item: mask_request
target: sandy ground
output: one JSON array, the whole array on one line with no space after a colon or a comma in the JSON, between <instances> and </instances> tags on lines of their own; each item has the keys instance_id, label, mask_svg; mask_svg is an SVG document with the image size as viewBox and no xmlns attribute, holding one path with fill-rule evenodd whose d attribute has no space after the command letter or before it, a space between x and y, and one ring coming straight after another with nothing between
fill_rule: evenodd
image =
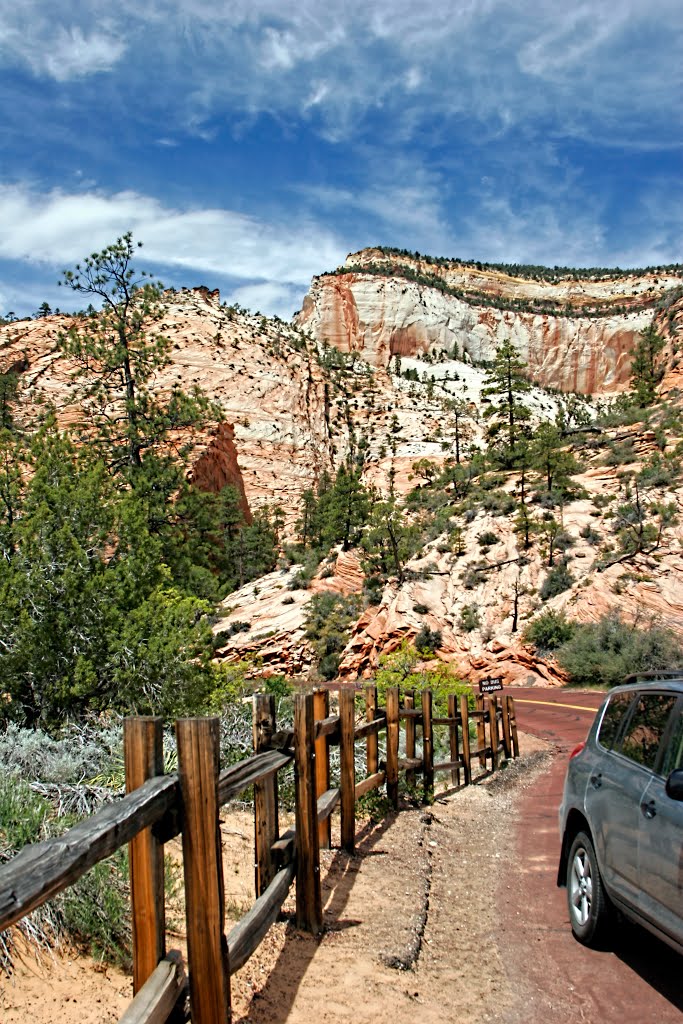
<instances>
[{"instance_id":1,"label":"sandy ground","mask_svg":"<svg viewBox=\"0 0 683 1024\"><path fill-rule=\"evenodd\" d=\"M352 857L336 849L321 853L326 932L317 940L293 928L291 894L281 921L274 925L254 956L232 979L233 1017L236 1024L308 1024L313 1019L331 1024L354 1019L355 1024L412 1024L417 1016L425 1023L468 1021L477 1024L499 1020L513 998L497 944L498 880L502 858L508 857L514 832L516 802L547 761L543 741L524 736L522 759L487 781L436 800L432 808L410 807L377 823L358 822L357 854ZM78 956L63 953L59 956L21 957L11 978L0 978L0 1020L5 1024L108 1024L119 1019L133 994L128 977ZM248 811L231 810L222 816L227 927L247 910L253 900L252 818ZM168 947L184 949L181 906L170 911Z\"/></svg>"}]
</instances>

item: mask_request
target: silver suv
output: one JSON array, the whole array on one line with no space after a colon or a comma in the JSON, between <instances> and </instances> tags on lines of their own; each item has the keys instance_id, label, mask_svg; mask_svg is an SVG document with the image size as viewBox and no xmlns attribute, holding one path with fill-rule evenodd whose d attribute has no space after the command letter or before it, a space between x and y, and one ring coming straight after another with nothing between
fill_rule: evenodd
<instances>
[{"instance_id":1,"label":"silver suv","mask_svg":"<svg viewBox=\"0 0 683 1024\"><path fill-rule=\"evenodd\" d=\"M571 928L578 941L590 946L602 941L615 907L683 954L683 673L667 679L664 672L651 681L621 686L612 690L598 712L586 740L570 756L560 813L561 853L557 884L566 887Z\"/></svg>"}]
</instances>

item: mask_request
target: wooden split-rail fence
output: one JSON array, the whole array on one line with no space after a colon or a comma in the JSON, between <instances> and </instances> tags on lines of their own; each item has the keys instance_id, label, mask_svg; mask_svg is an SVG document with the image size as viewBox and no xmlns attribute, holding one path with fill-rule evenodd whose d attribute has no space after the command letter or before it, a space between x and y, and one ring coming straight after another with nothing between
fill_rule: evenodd
<instances>
[{"instance_id":1,"label":"wooden split-rail fence","mask_svg":"<svg viewBox=\"0 0 683 1024\"><path fill-rule=\"evenodd\" d=\"M365 721L356 722L356 693L352 687L340 688L338 714L330 715L330 691L296 694L293 731L277 731L273 696L255 695L253 705L254 755L220 771L218 718L182 719L176 722L178 773L165 776L161 718L133 717L124 722L125 795L60 836L25 848L0 869L0 932L81 878L88 869L128 843L130 858L134 997L119 1024L158 1024L182 1019L188 986L192 1024L225 1024L230 1018L230 976L251 956L278 915L292 883L296 879L296 925L317 935L323 927L319 852L331 844L331 815L338 803L341 811L341 846L350 853L354 851L356 803L361 796L385 786L389 802L398 808L400 771L412 782L421 774L425 798L432 798L435 774L446 772L453 787L470 784L474 775L495 771L502 755L508 758L519 754L513 699L477 698L477 710L469 711L466 697L449 696L446 717L433 716L431 691L401 696L397 687L387 689L385 707L379 707L376 687L365 687ZM226 937L224 926L224 895L219 819L219 807L254 785L256 901ZM166 952L164 885L164 844L182 834L187 940L187 975L179 952ZM295 784L295 829L280 834L278 811L278 772L293 761ZM434 728L448 727L449 761L434 763ZM330 748L339 745L340 785L330 788ZM366 777L357 782L356 741L365 741ZM476 725L476 747L472 746L469 722ZM380 734L384 734L385 757L380 761Z\"/></svg>"}]
</instances>

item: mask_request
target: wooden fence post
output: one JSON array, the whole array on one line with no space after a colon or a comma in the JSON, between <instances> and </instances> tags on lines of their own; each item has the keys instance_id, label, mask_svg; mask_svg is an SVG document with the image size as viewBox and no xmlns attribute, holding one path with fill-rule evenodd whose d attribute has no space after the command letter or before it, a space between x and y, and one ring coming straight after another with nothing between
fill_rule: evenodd
<instances>
[{"instance_id":1,"label":"wooden fence post","mask_svg":"<svg viewBox=\"0 0 683 1024\"><path fill-rule=\"evenodd\" d=\"M462 745L463 768L464 774L464 784L468 786L471 782L471 762L469 732L469 723L468 702L466 694L460 695L460 713L461 723Z\"/></svg>"},{"instance_id":2,"label":"wooden fence post","mask_svg":"<svg viewBox=\"0 0 683 1024\"><path fill-rule=\"evenodd\" d=\"M355 846L355 760L354 756L355 746L354 734L355 724L355 691L347 686L341 688L339 694L340 730L340 778L341 800L341 845L348 853L353 853Z\"/></svg>"},{"instance_id":3,"label":"wooden fence post","mask_svg":"<svg viewBox=\"0 0 683 1024\"><path fill-rule=\"evenodd\" d=\"M396 685L387 689L386 694L387 738L386 761L386 780L387 796L394 807L398 808L398 761L399 739L399 689Z\"/></svg>"},{"instance_id":4,"label":"wooden fence post","mask_svg":"<svg viewBox=\"0 0 683 1024\"><path fill-rule=\"evenodd\" d=\"M512 745L513 755L515 758L519 757L519 745L517 729L516 716L514 700L512 696L508 696L508 708Z\"/></svg>"},{"instance_id":5,"label":"wooden fence post","mask_svg":"<svg viewBox=\"0 0 683 1024\"><path fill-rule=\"evenodd\" d=\"M423 741L423 770L424 798L426 802L433 798L434 786L433 753L433 734L432 711L433 700L431 689L427 689L422 692Z\"/></svg>"},{"instance_id":6,"label":"wooden fence post","mask_svg":"<svg viewBox=\"0 0 683 1024\"><path fill-rule=\"evenodd\" d=\"M367 775L369 776L377 773L379 768L378 749L378 735L376 732L368 735L366 742L366 757ZM377 708L377 687L369 684L365 689L366 715L366 720L370 722L375 720Z\"/></svg>"},{"instance_id":7,"label":"wooden fence post","mask_svg":"<svg viewBox=\"0 0 683 1024\"><path fill-rule=\"evenodd\" d=\"M503 694L501 699L502 719L502 725L504 752L507 759L511 758L512 754L509 708L509 695Z\"/></svg>"},{"instance_id":8,"label":"wooden fence post","mask_svg":"<svg viewBox=\"0 0 683 1024\"><path fill-rule=\"evenodd\" d=\"M498 764L498 733L497 704L495 698L488 698L488 710L489 728L491 747L491 767L492 771L496 771Z\"/></svg>"},{"instance_id":9,"label":"wooden fence post","mask_svg":"<svg viewBox=\"0 0 683 1024\"><path fill-rule=\"evenodd\" d=\"M453 762L459 759L459 750L457 720L457 716L456 695L451 693L448 697L448 717L452 720L449 724L449 738L450 758ZM451 782L453 786L460 786L460 768L451 770Z\"/></svg>"},{"instance_id":10,"label":"wooden fence post","mask_svg":"<svg viewBox=\"0 0 683 1024\"><path fill-rule=\"evenodd\" d=\"M277 772L273 772L270 776L254 784L255 846L255 889L257 898L264 892L274 877L276 870L271 848L279 836L278 793ZM260 752L269 748L272 737L276 731L275 697L271 694L255 694L253 698L252 715L254 752Z\"/></svg>"},{"instance_id":11,"label":"wooden fence post","mask_svg":"<svg viewBox=\"0 0 683 1024\"><path fill-rule=\"evenodd\" d=\"M317 804L315 788L315 721L312 695L300 693L295 695L294 729L296 804L296 927L318 934L322 929L322 906L320 880Z\"/></svg>"},{"instance_id":12,"label":"wooden fence post","mask_svg":"<svg viewBox=\"0 0 683 1024\"><path fill-rule=\"evenodd\" d=\"M182 834L191 1012L193 1024L223 1024L230 1019L230 976L227 943L224 932L224 893L219 820L218 780L219 768L219 720L215 718L179 719L176 724L180 784L182 801Z\"/></svg>"},{"instance_id":13,"label":"wooden fence post","mask_svg":"<svg viewBox=\"0 0 683 1024\"><path fill-rule=\"evenodd\" d=\"M150 826L137 835L129 844L129 856L132 920L133 966L133 992L137 993L165 955L165 920L163 843L156 838ZM162 719L157 717L133 717L124 719L124 754L126 793L136 790L148 779L164 774Z\"/></svg>"},{"instance_id":14,"label":"wooden fence post","mask_svg":"<svg viewBox=\"0 0 683 1024\"><path fill-rule=\"evenodd\" d=\"M405 719L405 736L406 758L415 758L416 748L416 729L415 718L409 717ZM404 707L408 710L414 709L415 705L414 691L410 690L405 693L404 700ZM409 788L415 785L415 771L412 769L406 769L406 783Z\"/></svg>"},{"instance_id":15,"label":"wooden fence post","mask_svg":"<svg viewBox=\"0 0 683 1024\"><path fill-rule=\"evenodd\" d=\"M476 719L477 741L477 749L480 751L479 756L479 764L485 771L486 767L486 733L484 717L484 696L479 693L476 697L476 709L478 713Z\"/></svg>"},{"instance_id":16,"label":"wooden fence post","mask_svg":"<svg viewBox=\"0 0 683 1024\"><path fill-rule=\"evenodd\" d=\"M330 775L329 764L329 744L327 736L321 736L315 742L315 756L316 800L329 790ZM313 695L314 717L317 722L329 716L330 695L328 690L316 690ZM331 844L331 815L319 823L319 847L323 849L329 849Z\"/></svg>"}]
</instances>

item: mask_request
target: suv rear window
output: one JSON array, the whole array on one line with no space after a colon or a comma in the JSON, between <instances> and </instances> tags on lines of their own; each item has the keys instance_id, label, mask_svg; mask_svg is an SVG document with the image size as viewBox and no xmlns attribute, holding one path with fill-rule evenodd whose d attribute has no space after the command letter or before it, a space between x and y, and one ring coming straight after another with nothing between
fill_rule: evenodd
<instances>
[{"instance_id":1,"label":"suv rear window","mask_svg":"<svg viewBox=\"0 0 683 1024\"><path fill-rule=\"evenodd\" d=\"M611 749L614 743L626 714L632 703L635 695L632 691L626 693L616 694L610 697L601 722L598 734L598 739L601 745L607 749Z\"/></svg>"},{"instance_id":2,"label":"suv rear window","mask_svg":"<svg viewBox=\"0 0 683 1024\"><path fill-rule=\"evenodd\" d=\"M654 771L661 740L673 708L677 702L677 695L667 694L647 693L639 696L637 705L632 715L620 745L620 752L630 759Z\"/></svg>"}]
</instances>

